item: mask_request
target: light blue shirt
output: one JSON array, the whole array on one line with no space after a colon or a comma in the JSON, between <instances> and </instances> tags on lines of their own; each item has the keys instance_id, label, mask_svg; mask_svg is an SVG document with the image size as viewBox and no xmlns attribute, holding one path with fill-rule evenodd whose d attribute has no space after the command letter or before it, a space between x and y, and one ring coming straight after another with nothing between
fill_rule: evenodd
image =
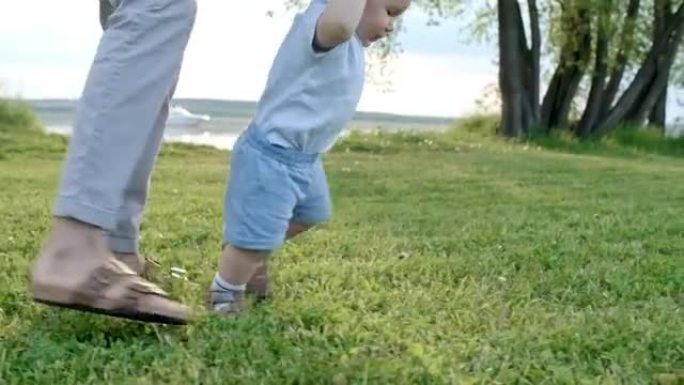
<instances>
[{"instance_id":1,"label":"light blue shirt","mask_svg":"<svg viewBox=\"0 0 684 385\"><path fill-rule=\"evenodd\" d=\"M317 20L327 5L325 0L313 0L304 12L297 14L291 27L280 47L270 70L265 90L259 102L252 128L272 143L307 153L321 153L330 149L346 125L353 117L363 89L365 73L364 47L356 35L343 43L326 52L318 52L314 49L313 44Z\"/></svg>"}]
</instances>

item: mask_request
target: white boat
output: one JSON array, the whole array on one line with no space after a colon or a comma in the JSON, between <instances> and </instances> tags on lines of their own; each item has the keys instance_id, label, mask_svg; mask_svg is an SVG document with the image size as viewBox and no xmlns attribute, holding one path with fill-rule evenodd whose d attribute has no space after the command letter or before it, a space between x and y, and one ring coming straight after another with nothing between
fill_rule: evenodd
<instances>
[{"instance_id":1,"label":"white boat","mask_svg":"<svg viewBox=\"0 0 684 385\"><path fill-rule=\"evenodd\" d=\"M176 105L172 105L170 109L168 118L167 119L167 126L182 127L195 127L199 125L204 122L211 120L210 115L205 115L195 114L180 106Z\"/></svg>"}]
</instances>

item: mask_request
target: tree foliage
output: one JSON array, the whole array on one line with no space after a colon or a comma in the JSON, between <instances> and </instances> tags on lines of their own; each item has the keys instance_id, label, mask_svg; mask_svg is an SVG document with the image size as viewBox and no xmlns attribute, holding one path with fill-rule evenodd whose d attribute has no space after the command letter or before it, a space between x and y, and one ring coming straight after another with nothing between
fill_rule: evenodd
<instances>
[{"instance_id":1,"label":"tree foliage","mask_svg":"<svg viewBox=\"0 0 684 385\"><path fill-rule=\"evenodd\" d=\"M471 39L492 43L498 47L499 93L501 100L501 134L508 136L525 136L533 131L546 132L552 129L567 129L582 137L601 135L623 123L639 126L650 124L665 127L668 84L684 85L684 55L680 50L684 28L684 0L556 0L540 2L535 0L415 0L413 6L430 13L432 24L438 24L441 19L457 17L467 19ZM370 50L370 69L382 73L400 49L396 33ZM286 8L291 10L306 6L308 0L286 0Z\"/></svg>"}]
</instances>

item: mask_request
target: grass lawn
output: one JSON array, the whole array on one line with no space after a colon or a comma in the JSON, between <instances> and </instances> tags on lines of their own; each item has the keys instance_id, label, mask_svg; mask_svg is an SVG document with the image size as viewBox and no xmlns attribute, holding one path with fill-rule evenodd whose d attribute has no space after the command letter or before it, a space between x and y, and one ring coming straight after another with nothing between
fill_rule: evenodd
<instances>
[{"instance_id":1,"label":"grass lawn","mask_svg":"<svg viewBox=\"0 0 684 385\"><path fill-rule=\"evenodd\" d=\"M331 222L290 242L272 258L275 297L270 302L251 309L239 319L223 319L205 314L201 304L219 254L223 195L230 156L225 152L182 145L165 145L156 167L141 243L145 253L158 257L166 271L175 265L188 270L187 280L163 278L160 285L198 311L199 321L187 327L152 326L33 304L27 294L27 273L46 232L63 157L65 139L0 130L0 200L0 384L568 384L683 384L684 380L684 163L681 157L638 153L592 152L580 154L454 134L351 136L325 157L335 210Z\"/></svg>"}]
</instances>

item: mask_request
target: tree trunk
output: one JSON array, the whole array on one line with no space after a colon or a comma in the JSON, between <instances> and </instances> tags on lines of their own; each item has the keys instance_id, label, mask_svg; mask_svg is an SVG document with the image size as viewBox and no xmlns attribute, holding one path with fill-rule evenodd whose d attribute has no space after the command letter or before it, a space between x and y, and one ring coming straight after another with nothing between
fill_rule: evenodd
<instances>
[{"instance_id":1,"label":"tree trunk","mask_svg":"<svg viewBox=\"0 0 684 385\"><path fill-rule=\"evenodd\" d=\"M604 97L606 80L608 71L606 59L608 52L609 39L608 34L608 26L609 20L603 18L606 14L598 15L597 38L594 68L590 91L584 111L576 131L579 136L583 138L590 136L601 109L601 103ZM610 0L606 0L608 2L608 9L611 5Z\"/></svg>"},{"instance_id":2,"label":"tree trunk","mask_svg":"<svg viewBox=\"0 0 684 385\"><path fill-rule=\"evenodd\" d=\"M649 117L649 122L651 125L660 129L663 131L665 130L667 117L666 112L668 90L666 86L665 88L659 97ZM669 79L669 73L668 76Z\"/></svg>"},{"instance_id":3,"label":"tree trunk","mask_svg":"<svg viewBox=\"0 0 684 385\"><path fill-rule=\"evenodd\" d=\"M584 75L590 58L591 44L591 21L589 9L584 8L577 10L577 17L570 17L567 23L566 30L575 32L580 35L579 45L569 38L562 49L559 63L555 71L541 107L541 124L548 130L558 127L567 127L570 109L581 80Z\"/></svg>"},{"instance_id":4,"label":"tree trunk","mask_svg":"<svg viewBox=\"0 0 684 385\"><path fill-rule=\"evenodd\" d=\"M633 36L641 0L630 0L626 14L625 25L621 35L620 45L615 65L601 102L599 116L604 117L608 114L618 93L626 67L628 58ZM593 127L592 131L597 128Z\"/></svg>"},{"instance_id":5,"label":"tree trunk","mask_svg":"<svg viewBox=\"0 0 684 385\"><path fill-rule=\"evenodd\" d=\"M638 126L642 126L650 115L655 107L658 101L667 90L670 70L676 57L677 49L682 39L684 32L684 21L675 33L671 40L670 48L656 62L656 68L654 72L654 78L650 88L646 92L642 101L635 110L635 115L627 118Z\"/></svg>"},{"instance_id":6,"label":"tree trunk","mask_svg":"<svg viewBox=\"0 0 684 385\"><path fill-rule=\"evenodd\" d=\"M510 137L520 137L528 133L530 126L535 124L530 92L527 88L531 76L528 64L530 54L526 46L526 39L519 5L517 0L498 0L499 53L500 57L499 72L499 79L502 101L501 134Z\"/></svg>"},{"instance_id":7,"label":"tree trunk","mask_svg":"<svg viewBox=\"0 0 684 385\"><path fill-rule=\"evenodd\" d=\"M671 0L655 0L654 5L655 16L653 32L653 40L654 42L661 38L664 30L669 18L671 17L671 11L672 7ZM649 116L649 123L653 126L660 128L664 131L666 123L667 88L665 86ZM667 73L664 75L669 78L670 72L670 68L667 68Z\"/></svg>"},{"instance_id":8,"label":"tree trunk","mask_svg":"<svg viewBox=\"0 0 684 385\"><path fill-rule=\"evenodd\" d=\"M532 43L531 52L531 76L529 85L529 89L531 93L531 101L532 113L534 121L538 122L540 118L540 74L541 38L541 34L539 22L539 14L536 2L536 0L528 0L528 9L530 21L531 39Z\"/></svg>"},{"instance_id":9,"label":"tree trunk","mask_svg":"<svg viewBox=\"0 0 684 385\"><path fill-rule=\"evenodd\" d=\"M545 93L540 112L541 125L548 131L549 131L553 128L550 123L552 114L554 113L554 103L559 97L560 90L562 79L562 75L560 63L556 68Z\"/></svg>"},{"instance_id":10,"label":"tree trunk","mask_svg":"<svg viewBox=\"0 0 684 385\"><path fill-rule=\"evenodd\" d=\"M667 25L663 31L662 38L652 44L647 56L632 82L623 94L617 103L599 125L596 134L603 134L625 120L630 115L634 115L632 120L640 121L644 120L660 96L663 89L662 84L666 87L668 79L664 75L664 71L658 71L659 58L665 57L665 63L661 62L669 68L674 60L679 43L684 32L684 3L678 7L677 12L668 19ZM640 97L644 97L641 108L637 104ZM651 91L658 92L655 96ZM649 108L644 111L645 107Z\"/></svg>"}]
</instances>

